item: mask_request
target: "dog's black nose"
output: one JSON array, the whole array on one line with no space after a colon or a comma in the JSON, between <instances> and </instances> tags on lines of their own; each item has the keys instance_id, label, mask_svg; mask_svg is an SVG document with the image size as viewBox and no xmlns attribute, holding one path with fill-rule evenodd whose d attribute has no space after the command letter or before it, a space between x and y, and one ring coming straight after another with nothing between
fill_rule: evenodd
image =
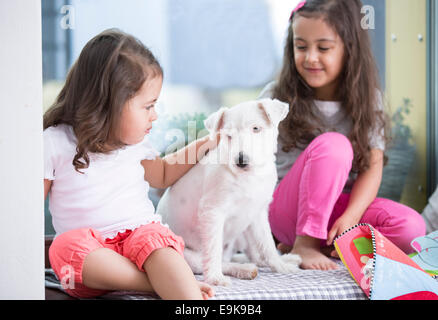
<instances>
[{"instance_id":1,"label":"dog's black nose","mask_svg":"<svg viewBox=\"0 0 438 320\"><path fill-rule=\"evenodd\" d=\"M247 167L249 163L249 158L243 152L239 152L238 158L237 156L236 159L236 164L238 167L243 168Z\"/></svg>"}]
</instances>

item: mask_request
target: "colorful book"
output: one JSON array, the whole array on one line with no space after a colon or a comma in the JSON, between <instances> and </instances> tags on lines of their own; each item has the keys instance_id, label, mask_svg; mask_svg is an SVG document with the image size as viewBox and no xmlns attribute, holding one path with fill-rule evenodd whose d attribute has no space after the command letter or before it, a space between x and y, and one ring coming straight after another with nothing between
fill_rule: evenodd
<instances>
[{"instance_id":1,"label":"colorful book","mask_svg":"<svg viewBox=\"0 0 438 320\"><path fill-rule=\"evenodd\" d=\"M369 224L358 224L337 237L334 242L336 250L345 266L346 266L353 278L371 300L438 300L438 281L425 271L413 260L400 249Z\"/></svg>"}]
</instances>

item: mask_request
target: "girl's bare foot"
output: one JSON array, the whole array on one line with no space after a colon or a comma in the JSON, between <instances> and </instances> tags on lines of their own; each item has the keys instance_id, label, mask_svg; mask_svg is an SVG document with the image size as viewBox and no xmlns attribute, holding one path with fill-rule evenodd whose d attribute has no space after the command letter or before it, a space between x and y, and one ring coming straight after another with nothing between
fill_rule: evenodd
<instances>
[{"instance_id":1,"label":"girl's bare foot","mask_svg":"<svg viewBox=\"0 0 438 320\"><path fill-rule=\"evenodd\" d=\"M198 281L198 284L201 291L202 296L204 300L208 300L210 298L214 296L214 292L212 288L206 283Z\"/></svg>"},{"instance_id":2,"label":"girl's bare foot","mask_svg":"<svg viewBox=\"0 0 438 320\"><path fill-rule=\"evenodd\" d=\"M321 252L320 245L320 239L313 238L308 236L297 236L291 253L297 254L301 256L302 260L300 267L304 269L329 270L334 270L338 268L336 263L332 261Z\"/></svg>"}]
</instances>

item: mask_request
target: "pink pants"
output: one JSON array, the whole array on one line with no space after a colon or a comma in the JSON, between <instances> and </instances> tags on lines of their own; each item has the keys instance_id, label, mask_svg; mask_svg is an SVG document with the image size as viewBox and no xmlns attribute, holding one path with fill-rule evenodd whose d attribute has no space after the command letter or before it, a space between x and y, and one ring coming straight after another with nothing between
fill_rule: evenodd
<instances>
[{"instance_id":1,"label":"pink pants","mask_svg":"<svg viewBox=\"0 0 438 320\"><path fill-rule=\"evenodd\" d=\"M329 231L335 222L343 213L347 207L350 195L342 192L352 166L353 152L350 141L342 134L332 132L321 135L314 139L300 155L288 173L282 180L275 191L269 210L269 219L272 231L276 239L285 244L292 246L297 235L322 239L321 243L323 247ZM409 244L416 237L425 235L426 230L425 223L420 214L405 205L386 199L376 198L364 213L360 222L370 224L401 249L407 253L414 251Z\"/></svg>"}]
</instances>

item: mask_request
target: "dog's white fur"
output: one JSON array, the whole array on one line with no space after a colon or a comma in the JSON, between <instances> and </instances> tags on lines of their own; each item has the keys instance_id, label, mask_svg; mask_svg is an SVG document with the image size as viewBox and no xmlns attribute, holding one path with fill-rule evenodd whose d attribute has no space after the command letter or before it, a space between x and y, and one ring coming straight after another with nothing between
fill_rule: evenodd
<instances>
[{"instance_id":1,"label":"dog's white fur","mask_svg":"<svg viewBox=\"0 0 438 320\"><path fill-rule=\"evenodd\" d=\"M204 281L213 285L229 285L232 281L223 274L245 279L253 279L257 274L257 266L269 266L274 272L289 273L297 271L302 259L298 255L290 254L280 256L275 247L268 220L268 208L277 180L277 174L275 164L275 153L277 149L278 123L284 119L289 109L288 105L277 100L263 99L242 103L231 108L222 108L205 120L205 126L213 137L219 131L221 135L220 143L186 174L165 192L158 205L157 212L175 233L183 237L186 245L184 255L194 273L204 273ZM253 263L240 263L232 262L233 255L238 250L244 252Z\"/></svg>"}]
</instances>

